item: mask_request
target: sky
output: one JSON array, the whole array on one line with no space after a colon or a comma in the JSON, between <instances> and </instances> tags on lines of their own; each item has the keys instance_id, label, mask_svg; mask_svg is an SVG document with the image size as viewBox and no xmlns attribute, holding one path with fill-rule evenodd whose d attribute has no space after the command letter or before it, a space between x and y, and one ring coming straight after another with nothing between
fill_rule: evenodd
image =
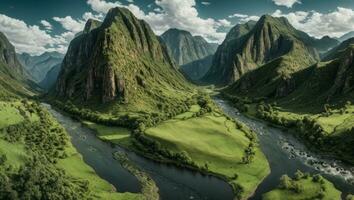
<instances>
[{"instance_id":1,"label":"sky","mask_svg":"<svg viewBox=\"0 0 354 200\"><path fill-rule=\"evenodd\" d=\"M81 31L89 18L103 20L109 9L116 6L128 8L135 16L148 22L157 36L170 28L176 28L186 30L195 35L201 35L210 42L221 43L230 29L237 24L246 22L250 20L258 20L260 16L267 14L277 17L286 17L295 28L306 32L313 37L320 38L326 35L333 37L339 37L346 33L354 30L354 0L0 0L0 31L4 33L15 47L18 53L28 53L32 55L38 55L48 51L56 51L65 53L71 41L77 33Z\"/></svg>"}]
</instances>

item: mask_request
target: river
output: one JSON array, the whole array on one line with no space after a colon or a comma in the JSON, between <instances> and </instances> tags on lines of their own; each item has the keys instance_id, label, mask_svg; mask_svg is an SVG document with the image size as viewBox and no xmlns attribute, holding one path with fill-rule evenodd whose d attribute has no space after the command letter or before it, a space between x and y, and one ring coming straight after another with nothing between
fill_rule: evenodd
<instances>
[{"instance_id":1,"label":"river","mask_svg":"<svg viewBox=\"0 0 354 200\"><path fill-rule=\"evenodd\" d=\"M343 197L349 194L354 194L354 185L349 182L354 182L354 170L338 161L326 159L309 151L304 145L291 135L278 128L268 126L266 122L249 118L240 113L226 101L215 97L214 101L226 114L247 125L254 131L257 133L260 143L260 147L267 158L271 168L271 174L260 184L251 200L260 200L262 195L263 194L277 187L280 177L285 174L292 176L297 170L314 174L321 174L335 185L336 188L343 192Z\"/></svg>"},{"instance_id":2,"label":"river","mask_svg":"<svg viewBox=\"0 0 354 200\"><path fill-rule=\"evenodd\" d=\"M158 163L116 146L111 145L98 139L93 131L87 128L77 121L54 110L48 105L44 104L56 119L64 126L71 137L71 141L75 147L83 157L84 161L94 169L98 175L116 187L118 192L129 192L136 193L141 190L139 183L136 178L121 166L118 161L113 158L112 153L118 151L127 153L129 158L152 177L159 188L160 196L162 200L175 200L198 199L221 200L229 200L233 198L232 189L227 183L217 178L210 176L205 176L199 173L175 167L170 165ZM308 151L304 145L292 136L277 128L267 126L266 122L249 118L241 114L226 101L216 98L213 100L225 113L239 121L243 122L256 132L260 142L260 146L267 158L271 168L271 174L260 184L251 200L260 200L263 194L277 187L280 177L285 174L292 175L298 170L305 172L321 174L335 185L337 189L343 192L343 197L348 193L354 194L354 186L348 182L353 181L353 170L337 161L333 160L328 160Z\"/></svg>"},{"instance_id":3,"label":"river","mask_svg":"<svg viewBox=\"0 0 354 200\"><path fill-rule=\"evenodd\" d=\"M159 189L160 197L163 200L186 200L190 199L217 200L232 200L234 195L231 186L222 180L212 176L205 176L200 173L185 169L178 168L174 166L155 162L140 156L132 152L102 141L96 137L94 132L84 126L79 122L53 109L47 104L42 104L57 120L67 131L71 138L71 142L77 150L83 157L84 161L94 169L99 176L115 186L118 192L129 192L136 193L141 190L138 180L125 169L121 167L118 161L113 158L112 153L119 151L127 154L130 160L151 176L156 183Z\"/></svg>"}]
</instances>

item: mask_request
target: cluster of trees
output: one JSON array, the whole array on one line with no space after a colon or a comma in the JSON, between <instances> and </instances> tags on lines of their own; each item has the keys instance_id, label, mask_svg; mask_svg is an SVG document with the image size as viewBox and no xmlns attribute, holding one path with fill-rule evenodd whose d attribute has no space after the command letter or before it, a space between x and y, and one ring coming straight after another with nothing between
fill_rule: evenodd
<instances>
[{"instance_id":1,"label":"cluster of trees","mask_svg":"<svg viewBox=\"0 0 354 200\"><path fill-rule=\"evenodd\" d=\"M283 175L280 179L280 183L278 187L281 189L285 190L289 190L294 192L297 193L301 193L304 191L305 187L298 182L302 179L306 179L311 178L310 174L306 173L302 173L302 172L298 170L295 174L293 179L286 175ZM325 195L326 187L324 178L320 175L315 175L312 177L312 181L315 183L320 184L320 191L312 198L317 199L323 199L323 198Z\"/></svg>"},{"instance_id":2,"label":"cluster of trees","mask_svg":"<svg viewBox=\"0 0 354 200\"><path fill-rule=\"evenodd\" d=\"M55 165L58 159L62 159L66 157L65 149L69 139L64 129L60 127L56 123L51 117L49 113L41 108L38 103L23 101L20 113L24 116L24 122L19 124L10 126L2 129L3 134L3 138L9 142L14 143L22 143L25 147L28 156L24 164L18 169L7 163L8 158L4 155L0 154L0 199L18 200L23 199L38 199L49 200L54 199L63 200L90 199L89 181L80 180L70 176L60 169ZM32 121L26 113L30 113L30 115L38 115L39 121Z\"/></svg>"},{"instance_id":3,"label":"cluster of trees","mask_svg":"<svg viewBox=\"0 0 354 200\"><path fill-rule=\"evenodd\" d=\"M67 157L65 151L65 147L68 143L69 139L64 129L56 124L51 118L49 114L44 110L36 103L24 103L23 105L25 106L27 111L38 116L40 120L32 122L29 118L25 118L25 120L21 123L13 125L3 128L2 132L4 133L4 139L9 142L14 143L23 141L27 150L35 153L39 155L44 155L48 161L55 163L58 159Z\"/></svg>"},{"instance_id":4,"label":"cluster of trees","mask_svg":"<svg viewBox=\"0 0 354 200\"><path fill-rule=\"evenodd\" d=\"M270 104L265 104L263 101L259 103L257 107L257 117L273 123L276 124L280 125L284 127L291 128L295 126L296 125L294 121L286 119L287 118L279 117L278 113L279 114L274 108L276 105L276 103Z\"/></svg>"},{"instance_id":5,"label":"cluster of trees","mask_svg":"<svg viewBox=\"0 0 354 200\"><path fill-rule=\"evenodd\" d=\"M184 151L178 152L174 152L164 147L157 141L147 136L142 132L139 132L139 130L135 130L133 135L134 139L133 140L133 144L135 148L149 155L151 155L155 157L160 160L164 158L166 158L173 161L182 166L185 165L191 166L197 168L199 168L197 164L189 157L188 153Z\"/></svg>"},{"instance_id":6,"label":"cluster of trees","mask_svg":"<svg viewBox=\"0 0 354 200\"><path fill-rule=\"evenodd\" d=\"M235 124L237 129L241 130L244 134L249 140L249 144L245 150L244 151L244 155L242 158L242 163L247 164L251 164L254 159L256 152L256 147L258 144L258 142L257 137L255 132L246 128L245 127L242 123L236 121Z\"/></svg>"},{"instance_id":7,"label":"cluster of trees","mask_svg":"<svg viewBox=\"0 0 354 200\"><path fill-rule=\"evenodd\" d=\"M53 200L51 199L65 200L88 199L89 191L89 182L75 179L67 175L64 171L57 168L54 165L47 163L45 157L35 156L19 169L14 170L10 168L0 169L0 199L16 200L31 199Z\"/></svg>"}]
</instances>

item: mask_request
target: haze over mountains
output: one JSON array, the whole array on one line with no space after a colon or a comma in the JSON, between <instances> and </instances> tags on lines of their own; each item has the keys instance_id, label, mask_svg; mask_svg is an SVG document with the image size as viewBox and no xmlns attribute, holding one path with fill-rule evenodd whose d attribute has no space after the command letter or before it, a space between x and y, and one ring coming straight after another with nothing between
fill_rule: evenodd
<instances>
[{"instance_id":1,"label":"haze over mountains","mask_svg":"<svg viewBox=\"0 0 354 200\"><path fill-rule=\"evenodd\" d=\"M44 79L48 71L54 67L56 65L62 62L64 55L61 54L57 52L46 52L38 56L32 56L30 55L25 53L17 55L18 58L21 64L25 69L37 83L38 83Z\"/></svg>"}]
</instances>

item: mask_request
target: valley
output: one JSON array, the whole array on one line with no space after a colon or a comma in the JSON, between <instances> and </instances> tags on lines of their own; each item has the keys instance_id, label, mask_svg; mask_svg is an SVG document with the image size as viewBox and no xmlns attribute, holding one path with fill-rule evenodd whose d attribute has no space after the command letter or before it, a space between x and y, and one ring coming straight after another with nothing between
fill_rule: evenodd
<instances>
[{"instance_id":1,"label":"valley","mask_svg":"<svg viewBox=\"0 0 354 200\"><path fill-rule=\"evenodd\" d=\"M103 0L86 0L94 13L86 12L78 18L58 17L40 21L41 26L24 24L21 20L9 22L13 19L0 13L0 200L195 200L354 200L354 40L350 29L330 35L316 35L299 25L314 16L299 11L294 15L287 15L280 10L273 13L250 16L237 13L218 20L209 18L205 21L195 12L201 7L214 6L214 3L191 1L190 10L181 11L170 17L168 13L182 5L173 1L160 0L145 6L150 12L135 7L136 2L107 2ZM29 40L31 48L23 44L26 33L19 36L9 27L9 23L32 31L43 39ZM188 15L195 20L175 20L183 15ZM305 18L300 22L294 23L299 14ZM191 28L190 24L199 23L204 25ZM60 30L53 22L63 25ZM164 23L158 20L169 20L169 25ZM300 0L292 4L306 4Z\"/></svg>"}]
</instances>

